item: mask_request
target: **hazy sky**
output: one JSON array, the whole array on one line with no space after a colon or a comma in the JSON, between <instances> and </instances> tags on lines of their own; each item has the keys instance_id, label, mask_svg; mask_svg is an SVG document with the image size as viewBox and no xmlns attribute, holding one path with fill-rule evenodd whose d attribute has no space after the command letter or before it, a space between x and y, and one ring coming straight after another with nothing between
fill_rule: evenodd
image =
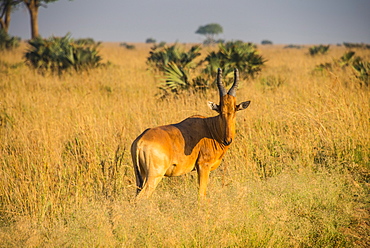
<instances>
[{"instance_id":1,"label":"hazy sky","mask_svg":"<svg viewBox=\"0 0 370 248\"><path fill-rule=\"evenodd\" d=\"M240 40L258 43L266 39L276 44L333 44L345 42L363 43L370 43L370 0L223 0L92 0L60 0L50 4L46 8L40 7L39 16L39 25L40 33L43 37L56 36L62 36L71 31L73 38L93 38L97 41L132 42L144 42L148 38L153 38L158 41L173 42L201 42L203 37L195 33L199 26L211 23L219 23L225 31L218 38L228 40ZM30 24L28 11L23 7L13 13L9 31L11 35L19 36L23 39L30 39Z\"/></svg>"}]
</instances>

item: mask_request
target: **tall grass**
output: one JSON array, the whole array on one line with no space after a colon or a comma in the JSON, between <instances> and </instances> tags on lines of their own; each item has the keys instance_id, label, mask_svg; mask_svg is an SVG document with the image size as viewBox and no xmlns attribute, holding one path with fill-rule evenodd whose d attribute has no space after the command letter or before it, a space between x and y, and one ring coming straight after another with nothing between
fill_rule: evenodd
<instances>
[{"instance_id":1,"label":"tall grass","mask_svg":"<svg viewBox=\"0 0 370 248\"><path fill-rule=\"evenodd\" d=\"M346 49L334 46L326 56L310 57L304 49L284 49L278 46L260 47L260 53L269 60L261 74L251 81L243 81L237 95L238 101L251 100L251 106L237 117L237 135L220 168L211 173L208 199L198 202L196 176L194 172L178 178L167 178L162 181L150 200L134 205L135 183L129 150L131 142L146 128L180 121L192 114L213 115L212 111L207 109L206 100L218 101L217 92L210 92L207 96L189 95L163 101L156 99L158 81L147 70L145 62L150 50L148 45L137 44L135 50L120 49L119 44L105 43L101 50L102 57L110 61L111 66L86 72L68 74L58 77L51 75L42 76L22 64L24 45L15 51L2 53L0 62L0 246L7 247L38 246L65 247L117 246L128 247L180 247L365 247L370 245L369 217L370 125L370 90L360 86L350 69L318 74L312 72L316 65L340 57ZM370 51L359 50L355 52L369 62Z\"/></svg>"}]
</instances>

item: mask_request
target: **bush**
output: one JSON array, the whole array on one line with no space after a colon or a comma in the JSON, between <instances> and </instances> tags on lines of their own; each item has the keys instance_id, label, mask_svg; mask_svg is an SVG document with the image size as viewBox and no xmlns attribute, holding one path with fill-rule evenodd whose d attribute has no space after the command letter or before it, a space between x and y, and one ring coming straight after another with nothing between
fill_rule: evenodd
<instances>
[{"instance_id":1,"label":"bush","mask_svg":"<svg viewBox=\"0 0 370 248\"><path fill-rule=\"evenodd\" d=\"M185 71L175 63L171 61L168 64L165 68L164 78L163 81L164 81L159 87L159 89L163 91L163 95L162 97L167 95L170 91L173 94L178 95L181 91L186 90L188 90L191 86L191 81L189 81L189 76L188 71Z\"/></svg>"},{"instance_id":2,"label":"bush","mask_svg":"<svg viewBox=\"0 0 370 248\"><path fill-rule=\"evenodd\" d=\"M152 38L147 38L145 43L149 43L148 44L152 43L156 43L156 40Z\"/></svg>"},{"instance_id":3,"label":"bush","mask_svg":"<svg viewBox=\"0 0 370 248\"><path fill-rule=\"evenodd\" d=\"M156 45L151 48L150 55L147 60L147 64L151 67L154 72L160 74L162 83L158 86L161 91L160 98L163 98L167 96L171 93L173 95L178 95L181 91L187 90L194 89L194 84L193 80L189 79L190 71L194 70L197 66L194 60L201 55L200 54L201 47L196 45L191 47L187 52L177 44L168 47L166 46L161 47Z\"/></svg>"},{"instance_id":4,"label":"bush","mask_svg":"<svg viewBox=\"0 0 370 248\"><path fill-rule=\"evenodd\" d=\"M350 49L355 48L370 49L370 44L359 43L355 43L343 42L343 44L345 47Z\"/></svg>"},{"instance_id":5,"label":"bush","mask_svg":"<svg viewBox=\"0 0 370 248\"><path fill-rule=\"evenodd\" d=\"M176 45L159 49L157 47L153 47L147 62L153 69L156 73L160 74L162 82L159 87L162 93L161 98L172 94L177 95L184 91L197 92L205 92L210 88L214 87L214 79L216 75L217 68L223 69L226 86L232 82L234 68L239 70L241 78L245 79L249 77L254 77L260 70L265 61L262 56L257 54L256 48L254 44L238 41L234 42L228 42L224 44L219 44L219 50L208 54L206 58L198 63L193 62L200 54L200 46L192 46L189 51L185 52Z\"/></svg>"},{"instance_id":6,"label":"bush","mask_svg":"<svg viewBox=\"0 0 370 248\"><path fill-rule=\"evenodd\" d=\"M355 52L351 51L349 51L345 53L340 58L338 61L339 66L344 67L351 65L355 63L356 63L361 60L361 58L357 56L353 56L355 55Z\"/></svg>"},{"instance_id":7,"label":"bush","mask_svg":"<svg viewBox=\"0 0 370 248\"><path fill-rule=\"evenodd\" d=\"M168 67L168 64L171 62L175 64L179 67L186 68L190 68L195 67L194 61L200 54L201 47L197 45L191 47L188 51L185 51L177 44L170 46L165 46L163 47L155 46L151 48L150 55L147 60L147 64L156 72L164 73Z\"/></svg>"},{"instance_id":8,"label":"bush","mask_svg":"<svg viewBox=\"0 0 370 248\"><path fill-rule=\"evenodd\" d=\"M356 74L355 76L360 80L360 84L361 86L363 85L367 87L370 85L370 63L366 61L356 61L356 62L352 64L352 68L354 69Z\"/></svg>"},{"instance_id":9,"label":"bush","mask_svg":"<svg viewBox=\"0 0 370 248\"><path fill-rule=\"evenodd\" d=\"M7 34L3 29L0 29L0 51L3 50L10 50L19 47L19 44L21 39L18 37L12 37Z\"/></svg>"},{"instance_id":10,"label":"bush","mask_svg":"<svg viewBox=\"0 0 370 248\"><path fill-rule=\"evenodd\" d=\"M219 50L216 52L212 52L205 58L204 62L207 62L206 68L204 69L203 73L212 77L213 79L218 68L223 69L224 75L231 75L236 67L239 70L241 78L245 79L249 77L253 77L261 71L261 67L267 61L260 55L258 55L255 44L249 43L245 43L241 41L235 41L231 42L228 42L224 44L219 44Z\"/></svg>"},{"instance_id":11,"label":"bush","mask_svg":"<svg viewBox=\"0 0 370 248\"><path fill-rule=\"evenodd\" d=\"M351 51L349 51L345 53L339 58L332 63L324 63L320 64L315 67L314 71L331 71L334 69L345 69L346 67L350 67L354 70L355 76L359 81L360 86L364 86L368 87L370 84L370 63L366 61L363 61L361 57L357 56L355 56L355 52Z\"/></svg>"},{"instance_id":12,"label":"bush","mask_svg":"<svg viewBox=\"0 0 370 248\"><path fill-rule=\"evenodd\" d=\"M285 46L284 45L284 49L301 49L304 47L300 45L290 44Z\"/></svg>"},{"instance_id":13,"label":"bush","mask_svg":"<svg viewBox=\"0 0 370 248\"><path fill-rule=\"evenodd\" d=\"M99 45L100 43L99 41L97 44L93 38L82 38L80 39L75 40L75 43L81 45Z\"/></svg>"},{"instance_id":14,"label":"bush","mask_svg":"<svg viewBox=\"0 0 370 248\"><path fill-rule=\"evenodd\" d=\"M129 50L131 50L135 49L135 45L131 45L125 42L121 43L120 42L120 46L125 48Z\"/></svg>"},{"instance_id":15,"label":"bush","mask_svg":"<svg viewBox=\"0 0 370 248\"><path fill-rule=\"evenodd\" d=\"M30 49L25 54L26 62L33 68L43 71L50 71L60 73L69 69L74 69L77 71L83 69L93 68L99 66L102 59L99 55L97 49L98 44L96 45L84 45L78 44L71 39L68 33L65 37L52 37L48 39L37 38L29 41Z\"/></svg>"},{"instance_id":16,"label":"bush","mask_svg":"<svg viewBox=\"0 0 370 248\"><path fill-rule=\"evenodd\" d=\"M263 45L271 45L274 43L272 41L268 40L262 40L261 43Z\"/></svg>"},{"instance_id":17,"label":"bush","mask_svg":"<svg viewBox=\"0 0 370 248\"><path fill-rule=\"evenodd\" d=\"M207 38L203 41L203 45L208 46L221 43L225 43L225 40L221 39L217 39L217 40L209 37Z\"/></svg>"},{"instance_id":18,"label":"bush","mask_svg":"<svg viewBox=\"0 0 370 248\"><path fill-rule=\"evenodd\" d=\"M330 45L324 46L325 45L321 45L317 46L314 46L309 48L309 54L312 56L322 54L322 55L327 53L329 49Z\"/></svg>"}]
</instances>

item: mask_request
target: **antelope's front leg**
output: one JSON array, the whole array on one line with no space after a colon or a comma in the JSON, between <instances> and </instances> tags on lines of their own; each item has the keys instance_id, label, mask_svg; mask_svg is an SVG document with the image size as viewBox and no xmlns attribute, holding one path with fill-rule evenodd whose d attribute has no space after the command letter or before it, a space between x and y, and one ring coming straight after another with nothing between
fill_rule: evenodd
<instances>
[{"instance_id":1,"label":"antelope's front leg","mask_svg":"<svg viewBox=\"0 0 370 248\"><path fill-rule=\"evenodd\" d=\"M207 187L209 179L210 170L209 166L203 165L204 166L200 165L197 168L198 174L199 192L199 196L201 197L205 197L206 195Z\"/></svg>"}]
</instances>

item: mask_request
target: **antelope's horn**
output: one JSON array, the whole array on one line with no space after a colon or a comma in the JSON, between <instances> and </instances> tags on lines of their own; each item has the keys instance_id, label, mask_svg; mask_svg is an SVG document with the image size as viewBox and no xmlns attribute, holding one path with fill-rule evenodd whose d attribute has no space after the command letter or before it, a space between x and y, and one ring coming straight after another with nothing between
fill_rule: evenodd
<instances>
[{"instance_id":1,"label":"antelope's horn","mask_svg":"<svg viewBox=\"0 0 370 248\"><path fill-rule=\"evenodd\" d=\"M218 71L216 81L218 89L219 89L220 97L222 97L226 95L226 91L223 85L222 80L222 69L220 68L218 68Z\"/></svg>"},{"instance_id":2,"label":"antelope's horn","mask_svg":"<svg viewBox=\"0 0 370 248\"><path fill-rule=\"evenodd\" d=\"M238 87L239 76L238 69L235 68L234 71L234 81L233 85L228 92L228 94L235 97L236 95L236 91Z\"/></svg>"}]
</instances>

